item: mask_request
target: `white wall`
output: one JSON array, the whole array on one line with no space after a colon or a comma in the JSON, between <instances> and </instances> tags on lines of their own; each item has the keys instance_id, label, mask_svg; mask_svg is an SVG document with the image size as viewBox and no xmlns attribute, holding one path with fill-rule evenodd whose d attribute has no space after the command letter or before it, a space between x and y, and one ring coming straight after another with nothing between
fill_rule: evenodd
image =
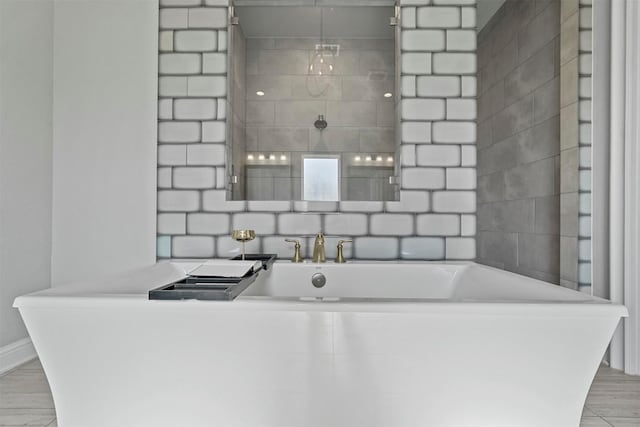
<instances>
[{"instance_id":1,"label":"white wall","mask_svg":"<svg viewBox=\"0 0 640 427\"><path fill-rule=\"evenodd\" d=\"M11 307L16 296L49 287L50 282L51 232L51 220L52 92L52 54L53 2L49 0L0 0L0 286L0 356L2 347L25 338L27 334L18 312ZM0 357L1 366L5 360Z\"/></svg>"},{"instance_id":2,"label":"white wall","mask_svg":"<svg viewBox=\"0 0 640 427\"><path fill-rule=\"evenodd\" d=\"M157 50L158 0L56 0L54 37L55 51L54 59L53 196L53 237L52 282L53 286L92 275L103 275L155 263L156 118L157 98Z\"/></svg>"}]
</instances>

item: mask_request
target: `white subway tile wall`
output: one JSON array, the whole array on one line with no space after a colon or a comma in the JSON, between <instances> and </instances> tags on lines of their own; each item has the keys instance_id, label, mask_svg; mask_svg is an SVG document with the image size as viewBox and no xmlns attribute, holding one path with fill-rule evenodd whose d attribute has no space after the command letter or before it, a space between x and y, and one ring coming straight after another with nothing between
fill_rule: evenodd
<instances>
[{"instance_id":1,"label":"white subway tile wall","mask_svg":"<svg viewBox=\"0 0 640 427\"><path fill-rule=\"evenodd\" d=\"M233 228L254 228L259 237L247 245L250 252L277 253L283 260L292 256L293 248L283 239L296 238L302 241L304 257L311 256L312 236L319 231L327 233L327 257L334 257L338 237L355 239L352 245L345 245L346 258L375 259L469 260L475 258L476 205L476 100L477 88L476 69L475 0L402 0L401 5L401 29L398 71L401 75L401 95L397 104L400 120L401 155L400 200L385 202L345 201L338 203L320 203L277 201L227 201L225 188L227 85L227 0L161 0L159 28L158 183L158 258L194 258L229 257L239 254L240 246L228 236ZM294 121L298 106L289 111L282 108L272 113ZM333 111L328 103L328 114L335 122L344 119L339 111ZM252 115L251 102L247 102L247 121L261 119ZM355 90L344 83L336 91ZM364 111L361 118L366 121L372 115Z\"/></svg>"}]
</instances>

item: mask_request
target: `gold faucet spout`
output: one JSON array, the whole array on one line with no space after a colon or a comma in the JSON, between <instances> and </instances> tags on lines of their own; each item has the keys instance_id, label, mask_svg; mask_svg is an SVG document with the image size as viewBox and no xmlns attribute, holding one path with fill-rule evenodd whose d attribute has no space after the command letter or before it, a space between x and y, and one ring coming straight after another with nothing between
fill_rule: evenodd
<instances>
[{"instance_id":1,"label":"gold faucet spout","mask_svg":"<svg viewBox=\"0 0 640 427\"><path fill-rule=\"evenodd\" d=\"M312 261L315 263L322 263L326 262L325 251L325 242L324 235L320 232L316 235L315 240Z\"/></svg>"}]
</instances>

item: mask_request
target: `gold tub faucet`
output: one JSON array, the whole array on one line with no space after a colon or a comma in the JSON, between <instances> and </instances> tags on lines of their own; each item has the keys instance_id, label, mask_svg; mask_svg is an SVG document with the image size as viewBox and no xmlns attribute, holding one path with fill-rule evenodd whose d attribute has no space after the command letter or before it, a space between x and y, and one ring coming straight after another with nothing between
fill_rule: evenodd
<instances>
[{"instance_id":1,"label":"gold tub faucet","mask_svg":"<svg viewBox=\"0 0 640 427\"><path fill-rule=\"evenodd\" d=\"M324 235L320 232L316 235L315 240L312 261L315 263L322 263L326 262L325 251L325 242Z\"/></svg>"}]
</instances>

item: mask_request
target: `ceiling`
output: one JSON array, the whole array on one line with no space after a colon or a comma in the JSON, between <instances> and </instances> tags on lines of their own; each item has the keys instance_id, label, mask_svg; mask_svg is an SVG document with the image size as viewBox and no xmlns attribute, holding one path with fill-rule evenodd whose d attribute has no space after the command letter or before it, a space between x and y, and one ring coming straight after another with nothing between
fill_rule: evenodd
<instances>
[{"instance_id":1,"label":"ceiling","mask_svg":"<svg viewBox=\"0 0 640 427\"><path fill-rule=\"evenodd\" d=\"M325 38L394 38L394 28L389 25L389 18L394 16L394 8L387 6L258 6L239 6L236 0L236 12L245 36L249 38L280 37L319 38L321 15L323 22L323 32ZM347 2L337 2L333 3L349 4Z\"/></svg>"}]
</instances>

